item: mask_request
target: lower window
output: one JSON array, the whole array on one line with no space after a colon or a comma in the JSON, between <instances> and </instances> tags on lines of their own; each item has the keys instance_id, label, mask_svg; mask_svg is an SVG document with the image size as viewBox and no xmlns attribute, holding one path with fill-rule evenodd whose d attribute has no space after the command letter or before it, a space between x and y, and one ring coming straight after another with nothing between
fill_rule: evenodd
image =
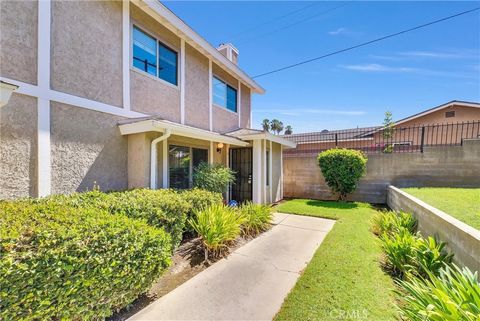
<instances>
[{"instance_id":1,"label":"lower window","mask_svg":"<svg viewBox=\"0 0 480 321\"><path fill-rule=\"evenodd\" d=\"M201 163L204 162L208 162L208 150L206 149L193 148L175 145L169 145L169 184L170 188L181 189L187 189L192 187L192 179L193 169Z\"/></svg>"}]
</instances>

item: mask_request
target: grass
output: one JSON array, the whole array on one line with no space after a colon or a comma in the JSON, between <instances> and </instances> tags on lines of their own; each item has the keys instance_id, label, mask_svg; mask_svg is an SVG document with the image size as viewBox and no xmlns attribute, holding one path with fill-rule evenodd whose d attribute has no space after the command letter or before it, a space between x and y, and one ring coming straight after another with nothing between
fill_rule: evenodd
<instances>
[{"instance_id":1,"label":"grass","mask_svg":"<svg viewBox=\"0 0 480 321\"><path fill-rule=\"evenodd\" d=\"M404 188L403 190L412 195L437 208L465 223L479 230L480 230L480 188L438 188Z\"/></svg>"},{"instance_id":2,"label":"grass","mask_svg":"<svg viewBox=\"0 0 480 321\"><path fill-rule=\"evenodd\" d=\"M275 320L374 320L379 321L396 320L396 312L394 304L393 283L392 279L384 273L380 266L381 248L378 240L370 230L371 219L378 211L367 203L356 203L331 202L308 200L293 200L280 204L277 208L278 212L298 214L336 219L338 220L319 248L294 287L287 297Z\"/></svg>"}]
</instances>

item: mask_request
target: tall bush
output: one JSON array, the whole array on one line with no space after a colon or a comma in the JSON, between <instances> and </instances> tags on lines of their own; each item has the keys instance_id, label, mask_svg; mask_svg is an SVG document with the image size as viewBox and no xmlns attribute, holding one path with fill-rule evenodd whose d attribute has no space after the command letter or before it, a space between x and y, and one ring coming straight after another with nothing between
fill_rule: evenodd
<instances>
[{"instance_id":1,"label":"tall bush","mask_svg":"<svg viewBox=\"0 0 480 321\"><path fill-rule=\"evenodd\" d=\"M171 249L171 238L165 231L149 226L144 222L121 215L112 215L105 211L94 207L74 207L49 200L37 201L0 202L0 320L98 320L110 316L114 311L126 306L141 294L147 291L153 282L170 263Z\"/></svg>"},{"instance_id":2,"label":"tall bush","mask_svg":"<svg viewBox=\"0 0 480 321\"><path fill-rule=\"evenodd\" d=\"M193 180L194 186L198 188L205 189L212 192L222 193L226 191L229 185L234 182L235 178L234 173L231 169L221 164L213 164L213 165L203 162L198 165L195 169L193 175Z\"/></svg>"},{"instance_id":3,"label":"tall bush","mask_svg":"<svg viewBox=\"0 0 480 321\"><path fill-rule=\"evenodd\" d=\"M365 155L361 152L356 150L340 149L330 149L319 154L317 159L322 173L327 184L333 192L337 194L339 200L345 200L347 195L355 191L361 177L365 175L367 159Z\"/></svg>"}]
</instances>

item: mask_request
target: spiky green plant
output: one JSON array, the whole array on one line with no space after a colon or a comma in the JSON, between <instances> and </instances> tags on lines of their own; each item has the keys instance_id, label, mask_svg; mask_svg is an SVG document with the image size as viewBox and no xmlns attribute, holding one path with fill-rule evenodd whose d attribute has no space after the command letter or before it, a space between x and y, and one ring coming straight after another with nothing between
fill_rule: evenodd
<instances>
[{"instance_id":1,"label":"spiky green plant","mask_svg":"<svg viewBox=\"0 0 480 321\"><path fill-rule=\"evenodd\" d=\"M401 278L415 270L415 248L418 241L418 237L412 234L408 230L404 229L399 232L400 233L392 234L383 233L381 237L383 250L385 254L386 260L385 264L394 276Z\"/></svg>"},{"instance_id":2,"label":"spiky green plant","mask_svg":"<svg viewBox=\"0 0 480 321\"><path fill-rule=\"evenodd\" d=\"M252 202L248 202L240 206L239 210L240 214L243 218L242 230L244 234L253 236L258 234L263 231L267 230L271 224L273 217L273 215L270 207L265 205L257 204L253 204Z\"/></svg>"},{"instance_id":3,"label":"spiky green plant","mask_svg":"<svg viewBox=\"0 0 480 321\"><path fill-rule=\"evenodd\" d=\"M372 229L373 233L377 235L397 233L402 229L405 229L411 233L414 233L416 229L417 223L416 219L412 215L408 213L402 212L397 213L392 211L378 213L373 219L372 222Z\"/></svg>"},{"instance_id":4,"label":"spiky green plant","mask_svg":"<svg viewBox=\"0 0 480 321\"><path fill-rule=\"evenodd\" d=\"M480 284L478 280L478 272L473 273L467 268L460 269L456 266L451 267L447 266L440 270L439 276L430 273L428 278L413 278L407 281L398 281L401 290L397 291L401 300L398 306L403 318L413 321L476 321L480 320Z\"/></svg>"},{"instance_id":5,"label":"spiky green plant","mask_svg":"<svg viewBox=\"0 0 480 321\"><path fill-rule=\"evenodd\" d=\"M195 218L188 221L191 226L198 234L201 238L205 249L205 258L207 261L210 253L215 256L219 254L228 247L228 243L236 239L240 233L240 226L243 221L243 217L240 216L235 209L222 205L213 205L213 206L195 213Z\"/></svg>"},{"instance_id":6,"label":"spiky green plant","mask_svg":"<svg viewBox=\"0 0 480 321\"><path fill-rule=\"evenodd\" d=\"M446 243L437 240L430 236L427 239L419 238L416 243L415 252L415 264L418 268L416 272L419 275L426 277L431 273L437 275L444 266L451 263L453 258L453 254L448 253L445 249Z\"/></svg>"}]
</instances>

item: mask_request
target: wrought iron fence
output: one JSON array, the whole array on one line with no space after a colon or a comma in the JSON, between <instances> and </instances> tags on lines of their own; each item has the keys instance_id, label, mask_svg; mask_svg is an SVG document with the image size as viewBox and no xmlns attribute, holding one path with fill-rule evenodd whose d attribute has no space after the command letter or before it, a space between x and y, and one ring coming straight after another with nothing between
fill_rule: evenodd
<instances>
[{"instance_id":1,"label":"wrought iron fence","mask_svg":"<svg viewBox=\"0 0 480 321\"><path fill-rule=\"evenodd\" d=\"M284 157L303 157L316 156L319 152L336 147L361 150L367 153L387 153L410 152L423 152L425 147L434 146L454 146L463 145L463 139L480 138L480 119L479 121L465 122L446 124L436 124L420 126L411 126L407 127L397 126L391 128L377 127L361 128L344 130L326 131L288 135L284 137L297 143L297 147L293 149L288 149L284 150Z\"/></svg>"}]
</instances>

